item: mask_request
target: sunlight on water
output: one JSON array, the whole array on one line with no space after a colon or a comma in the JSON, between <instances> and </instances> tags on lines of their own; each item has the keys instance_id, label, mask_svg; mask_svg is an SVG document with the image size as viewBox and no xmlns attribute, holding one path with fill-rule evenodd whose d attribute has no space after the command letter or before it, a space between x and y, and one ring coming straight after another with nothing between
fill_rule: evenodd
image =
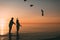
<instances>
[{"instance_id":1,"label":"sunlight on water","mask_svg":"<svg viewBox=\"0 0 60 40\"><path fill-rule=\"evenodd\" d=\"M6 20L2 19L0 21L0 32L1 30L0 34L3 35L4 34L3 30L4 32L5 21Z\"/></svg>"}]
</instances>

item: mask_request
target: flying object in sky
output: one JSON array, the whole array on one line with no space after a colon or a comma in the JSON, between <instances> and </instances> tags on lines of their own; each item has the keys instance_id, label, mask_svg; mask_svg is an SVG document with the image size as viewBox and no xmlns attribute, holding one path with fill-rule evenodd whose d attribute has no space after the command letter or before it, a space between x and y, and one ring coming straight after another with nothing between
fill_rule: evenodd
<instances>
[{"instance_id":1,"label":"flying object in sky","mask_svg":"<svg viewBox=\"0 0 60 40\"><path fill-rule=\"evenodd\" d=\"M42 9L41 8L42 16L44 16L44 10Z\"/></svg>"},{"instance_id":2,"label":"flying object in sky","mask_svg":"<svg viewBox=\"0 0 60 40\"><path fill-rule=\"evenodd\" d=\"M30 7L33 7L35 5L31 4Z\"/></svg>"},{"instance_id":3,"label":"flying object in sky","mask_svg":"<svg viewBox=\"0 0 60 40\"><path fill-rule=\"evenodd\" d=\"M26 1L28 0L23 0Z\"/></svg>"}]
</instances>

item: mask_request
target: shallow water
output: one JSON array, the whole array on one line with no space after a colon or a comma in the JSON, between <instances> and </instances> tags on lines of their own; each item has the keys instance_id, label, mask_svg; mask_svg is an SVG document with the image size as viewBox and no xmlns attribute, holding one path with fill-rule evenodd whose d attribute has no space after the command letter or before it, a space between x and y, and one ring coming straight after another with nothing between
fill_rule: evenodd
<instances>
[{"instance_id":1,"label":"shallow water","mask_svg":"<svg viewBox=\"0 0 60 40\"><path fill-rule=\"evenodd\" d=\"M14 34L10 35L10 38L8 34L3 36L0 36L0 40L60 40L60 24L23 24L23 27L22 27L20 32L22 32L17 35L16 34L15 32L14 35L12 35Z\"/></svg>"}]
</instances>

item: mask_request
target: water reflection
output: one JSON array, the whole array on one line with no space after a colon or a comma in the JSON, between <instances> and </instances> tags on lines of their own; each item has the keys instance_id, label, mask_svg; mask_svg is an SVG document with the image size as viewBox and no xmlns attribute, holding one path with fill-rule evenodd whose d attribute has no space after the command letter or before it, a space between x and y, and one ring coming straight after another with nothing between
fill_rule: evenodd
<instances>
[{"instance_id":1,"label":"water reflection","mask_svg":"<svg viewBox=\"0 0 60 40\"><path fill-rule=\"evenodd\" d=\"M12 35L10 32L9 36L9 40L19 40L20 39L19 34L20 33L16 33L16 35Z\"/></svg>"},{"instance_id":2,"label":"water reflection","mask_svg":"<svg viewBox=\"0 0 60 40\"><path fill-rule=\"evenodd\" d=\"M16 40L19 40L19 33L17 33L16 38Z\"/></svg>"},{"instance_id":3,"label":"water reflection","mask_svg":"<svg viewBox=\"0 0 60 40\"><path fill-rule=\"evenodd\" d=\"M10 32L9 34L9 40L11 40L12 35L11 34Z\"/></svg>"},{"instance_id":4,"label":"water reflection","mask_svg":"<svg viewBox=\"0 0 60 40\"><path fill-rule=\"evenodd\" d=\"M10 33L9 35L0 36L0 40L20 40L20 36L19 35L21 34L17 33L16 35Z\"/></svg>"},{"instance_id":5,"label":"water reflection","mask_svg":"<svg viewBox=\"0 0 60 40\"><path fill-rule=\"evenodd\" d=\"M4 40L4 37L2 37L1 40Z\"/></svg>"}]
</instances>

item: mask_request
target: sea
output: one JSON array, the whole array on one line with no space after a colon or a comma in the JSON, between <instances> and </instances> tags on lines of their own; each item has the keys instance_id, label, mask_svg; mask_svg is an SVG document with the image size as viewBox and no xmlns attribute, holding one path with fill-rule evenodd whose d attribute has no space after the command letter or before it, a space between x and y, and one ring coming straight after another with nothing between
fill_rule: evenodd
<instances>
[{"instance_id":1,"label":"sea","mask_svg":"<svg viewBox=\"0 0 60 40\"><path fill-rule=\"evenodd\" d=\"M23 24L21 28L20 27L20 32L17 34L16 32L14 33L4 35L0 35L0 40L60 40L60 24L58 23L37 23L39 24L33 23L35 24Z\"/></svg>"}]
</instances>

